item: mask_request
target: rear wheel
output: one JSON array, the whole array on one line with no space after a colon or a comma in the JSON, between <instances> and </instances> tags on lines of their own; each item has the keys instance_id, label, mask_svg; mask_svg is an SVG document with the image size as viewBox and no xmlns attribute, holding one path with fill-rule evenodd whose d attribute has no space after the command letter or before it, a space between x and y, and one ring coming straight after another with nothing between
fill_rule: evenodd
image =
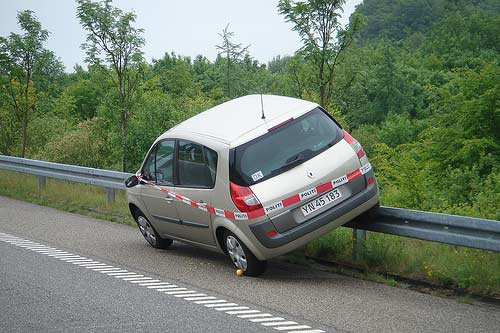
<instances>
[{"instance_id":1,"label":"rear wheel","mask_svg":"<svg viewBox=\"0 0 500 333\"><path fill-rule=\"evenodd\" d=\"M169 247L172 243L174 242L170 239L161 238L148 220L141 212L137 212L135 218L141 233L145 239L152 247L160 249L165 249Z\"/></svg>"},{"instance_id":2,"label":"rear wheel","mask_svg":"<svg viewBox=\"0 0 500 333\"><path fill-rule=\"evenodd\" d=\"M224 243L228 254L232 262L234 267L243 271L245 275L250 276L258 276L266 270L267 266L267 261L262 261L257 259L253 254L241 241L237 236L227 230L224 234Z\"/></svg>"}]
</instances>

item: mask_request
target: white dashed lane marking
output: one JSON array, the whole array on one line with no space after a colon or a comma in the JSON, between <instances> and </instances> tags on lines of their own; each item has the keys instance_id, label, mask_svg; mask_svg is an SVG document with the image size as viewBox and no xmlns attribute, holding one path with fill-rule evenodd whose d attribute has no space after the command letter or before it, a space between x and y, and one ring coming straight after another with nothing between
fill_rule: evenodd
<instances>
[{"instance_id":1,"label":"white dashed lane marking","mask_svg":"<svg viewBox=\"0 0 500 333\"><path fill-rule=\"evenodd\" d=\"M0 233L0 240L7 243L75 265L84 268L95 271L150 290L164 293L164 294L212 309L261 325L265 328L272 328L282 332L299 333L321 333L326 331L319 329L314 329L307 325L302 325L296 322L287 320L281 317L277 317L269 313L263 313L258 310L250 308L246 306L231 302L174 284L149 277L117 267L81 256L31 241L23 239L4 233Z\"/></svg>"}]
</instances>

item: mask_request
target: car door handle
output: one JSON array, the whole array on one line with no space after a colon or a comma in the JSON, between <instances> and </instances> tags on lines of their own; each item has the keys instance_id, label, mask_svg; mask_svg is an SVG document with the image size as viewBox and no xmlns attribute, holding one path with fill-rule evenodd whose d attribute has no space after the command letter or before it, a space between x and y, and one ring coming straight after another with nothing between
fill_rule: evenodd
<instances>
[{"instance_id":1,"label":"car door handle","mask_svg":"<svg viewBox=\"0 0 500 333\"><path fill-rule=\"evenodd\" d=\"M174 201L174 199L170 197L166 197L164 198L167 203L170 203Z\"/></svg>"}]
</instances>

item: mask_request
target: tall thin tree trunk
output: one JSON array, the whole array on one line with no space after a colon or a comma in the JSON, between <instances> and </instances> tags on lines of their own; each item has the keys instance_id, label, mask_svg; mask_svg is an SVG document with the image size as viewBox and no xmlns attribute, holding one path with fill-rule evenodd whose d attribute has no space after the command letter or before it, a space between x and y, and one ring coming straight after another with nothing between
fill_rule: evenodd
<instances>
[{"instance_id":1,"label":"tall thin tree trunk","mask_svg":"<svg viewBox=\"0 0 500 333\"><path fill-rule=\"evenodd\" d=\"M230 57L229 51L227 54L227 68L226 73L227 85L228 97L230 98L232 97L231 94L230 75L230 70L231 64L229 56Z\"/></svg>"},{"instance_id":2,"label":"tall thin tree trunk","mask_svg":"<svg viewBox=\"0 0 500 333\"><path fill-rule=\"evenodd\" d=\"M328 107L325 105L326 101L326 98L325 89L324 85L321 85L320 88L320 105L324 108Z\"/></svg>"},{"instance_id":3,"label":"tall thin tree trunk","mask_svg":"<svg viewBox=\"0 0 500 333\"><path fill-rule=\"evenodd\" d=\"M26 69L26 77L25 94L24 98L25 100L23 113L22 128L22 148L21 157L23 158L25 157L27 141L27 129L28 123L29 101L29 86L31 74L30 68Z\"/></svg>"},{"instance_id":4,"label":"tall thin tree trunk","mask_svg":"<svg viewBox=\"0 0 500 333\"><path fill-rule=\"evenodd\" d=\"M28 116L28 112L26 109L23 114L22 127L22 148L21 157L23 158L25 157L27 141L27 134Z\"/></svg>"},{"instance_id":5,"label":"tall thin tree trunk","mask_svg":"<svg viewBox=\"0 0 500 333\"><path fill-rule=\"evenodd\" d=\"M325 105L326 99L325 89L324 76L324 61L322 60L320 65L319 78L320 105L324 108L328 107Z\"/></svg>"},{"instance_id":6,"label":"tall thin tree trunk","mask_svg":"<svg viewBox=\"0 0 500 333\"><path fill-rule=\"evenodd\" d=\"M127 121L127 113L126 98L124 92L124 80L122 72L118 72L118 89L120 105L120 116L121 138L121 156L122 172L126 172L126 143Z\"/></svg>"},{"instance_id":7,"label":"tall thin tree trunk","mask_svg":"<svg viewBox=\"0 0 500 333\"><path fill-rule=\"evenodd\" d=\"M126 142L127 126L127 122L126 111L127 113L125 102L122 96L121 105L121 136L121 146L122 168L122 172L126 172Z\"/></svg>"},{"instance_id":8,"label":"tall thin tree trunk","mask_svg":"<svg viewBox=\"0 0 500 333\"><path fill-rule=\"evenodd\" d=\"M126 124L124 120L125 119L122 119L121 130L121 138L122 156L122 171L125 172L126 170L126 156L125 158L126 150Z\"/></svg>"}]
</instances>

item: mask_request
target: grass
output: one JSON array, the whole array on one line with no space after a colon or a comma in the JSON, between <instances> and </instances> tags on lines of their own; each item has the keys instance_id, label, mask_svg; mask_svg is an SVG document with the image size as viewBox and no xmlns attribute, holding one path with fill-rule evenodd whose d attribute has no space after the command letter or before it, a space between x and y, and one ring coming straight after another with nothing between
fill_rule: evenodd
<instances>
[{"instance_id":1,"label":"grass","mask_svg":"<svg viewBox=\"0 0 500 333\"><path fill-rule=\"evenodd\" d=\"M136 225L128 210L124 191L117 190L115 194L115 202L110 205L107 204L106 195L106 189L100 187L47 178L45 188L41 189L38 188L38 177L32 175L21 173L5 171L0 171L0 195L33 203L103 219L131 225Z\"/></svg>"},{"instance_id":2,"label":"grass","mask_svg":"<svg viewBox=\"0 0 500 333\"><path fill-rule=\"evenodd\" d=\"M294 260L298 263L305 261L304 254L363 267L367 278L374 280L386 274L390 274L428 281L450 287L459 288L471 293L490 296L500 297L500 254L491 252L453 246L382 234L368 232L366 241L363 249L361 262L354 263L352 259L352 230L347 228L338 228L332 232L310 243L303 248L292 253ZM94 217L131 225L136 225L128 211L124 191L116 191L115 203L109 206L106 201L106 192L104 188L52 179L47 178L45 189L38 189L38 177L17 172L0 171L0 195ZM387 278L384 284L397 285L396 281Z\"/></svg>"},{"instance_id":3,"label":"grass","mask_svg":"<svg viewBox=\"0 0 500 333\"><path fill-rule=\"evenodd\" d=\"M429 281L443 286L461 289L470 293L489 296L500 297L500 254L492 252L429 242L383 234L368 232L366 241L362 252L361 261L355 264L371 273L392 274L410 278ZM338 228L332 232L310 243L302 250L306 255L352 264L352 230L347 228Z\"/></svg>"}]
</instances>

